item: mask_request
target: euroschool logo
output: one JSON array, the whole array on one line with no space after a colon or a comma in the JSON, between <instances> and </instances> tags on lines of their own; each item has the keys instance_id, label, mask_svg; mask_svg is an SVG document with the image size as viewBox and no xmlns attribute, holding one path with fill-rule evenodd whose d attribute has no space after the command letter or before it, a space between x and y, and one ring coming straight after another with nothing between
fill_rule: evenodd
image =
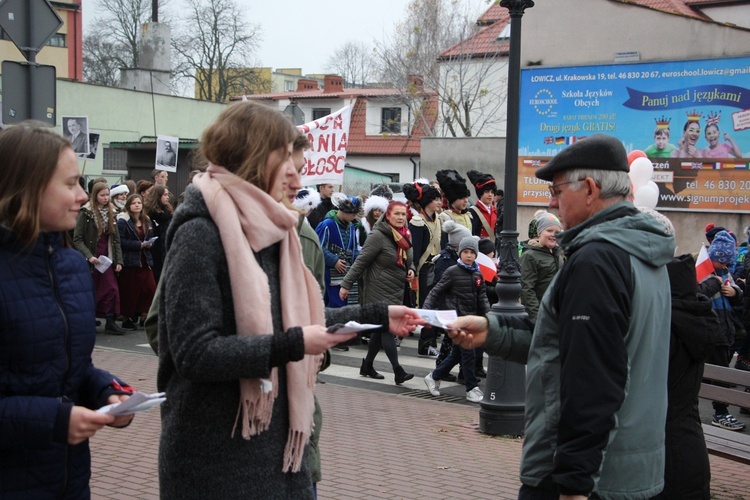
<instances>
[{"instance_id":1,"label":"euroschool logo","mask_svg":"<svg viewBox=\"0 0 750 500\"><path fill-rule=\"evenodd\" d=\"M544 116L548 115L552 110L554 105L558 104L557 100L549 89L540 89L530 101L529 104L532 105L537 113Z\"/></svg>"}]
</instances>

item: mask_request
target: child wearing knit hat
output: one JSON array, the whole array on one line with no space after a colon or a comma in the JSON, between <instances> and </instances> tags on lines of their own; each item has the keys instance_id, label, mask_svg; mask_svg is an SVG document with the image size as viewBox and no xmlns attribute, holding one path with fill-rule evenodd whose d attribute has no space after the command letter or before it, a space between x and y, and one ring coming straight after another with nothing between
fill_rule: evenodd
<instances>
[{"instance_id":1,"label":"child wearing knit hat","mask_svg":"<svg viewBox=\"0 0 750 500\"><path fill-rule=\"evenodd\" d=\"M536 229L538 236L541 236L542 232L551 227L557 227L557 232L561 231L561 224L558 218L553 214L545 212L536 217L537 224L536 225Z\"/></svg>"},{"instance_id":2,"label":"child wearing knit hat","mask_svg":"<svg viewBox=\"0 0 750 500\"><path fill-rule=\"evenodd\" d=\"M530 319L535 320L538 312L542 297L562 265L562 252L557 244L556 233L561 231L561 223L555 215L547 212L541 212L535 217L537 237L529 240L525 246L521 259L521 302L525 307Z\"/></svg>"},{"instance_id":3,"label":"child wearing knit hat","mask_svg":"<svg viewBox=\"0 0 750 500\"><path fill-rule=\"evenodd\" d=\"M447 219L442 224L442 231L447 243L440 252L433 260L434 283L439 282L446 270L455 265L459 257L458 250L460 242L467 236L471 236L471 232L468 228L453 220ZM420 336L420 341L418 345L418 355L436 359L438 363L448 356L452 347L452 342L448 336L444 336L439 352L435 344L433 346L433 339L437 343L438 334L433 329L423 327ZM455 377L451 375L448 378L455 382Z\"/></svg>"},{"instance_id":4,"label":"child wearing knit hat","mask_svg":"<svg viewBox=\"0 0 750 500\"><path fill-rule=\"evenodd\" d=\"M446 309L455 309L458 316L473 315L484 315L489 312L490 306L487 297L484 280L475 261L478 254L478 238L470 236L462 239L459 244L459 258L455 266L449 268L445 271L440 280L432 289L424 303L425 309L438 309L442 300ZM454 344L448 357L423 379L430 393L435 396L440 396L439 388L440 383L455 365L459 363L465 380L466 398L469 402L480 403L484 395L479 388L475 370L475 349L464 349Z\"/></svg>"},{"instance_id":5,"label":"child wearing knit hat","mask_svg":"<svg viewBox=\"0 0 750 500\"><path fill-rule=\"evenodd\" d=\"M734 313L734 307L742 304L743 296L741 289L736 285L729 271L729 266L734 263L735 255L735 239L727 230L720 230L714 234L708 251L708 255L714 268L714 273L698 285L698 291L711 299L712 308L719 320L719 325L722 335L714 350L706 359L707 363L728 367L731 359L735 333L735 323L732 317ZM713 405L714 413L711 424L715 426L734 431L740 431L745 428L745 424L737 420L730 414L726 403L714 401Z\"/></svg>"}]
</instances>

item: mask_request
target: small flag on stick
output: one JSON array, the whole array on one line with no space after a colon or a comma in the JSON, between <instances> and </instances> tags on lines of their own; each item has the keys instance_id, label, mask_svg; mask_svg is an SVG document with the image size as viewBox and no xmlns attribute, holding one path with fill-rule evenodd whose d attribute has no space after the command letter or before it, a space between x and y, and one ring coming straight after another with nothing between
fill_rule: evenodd
<instances>
[{"instance_id":1,"label":"small flag on stick","mask_svg":"<svg viewBox=\"0 0 750 500\"><path fill-rule=\"evenodd\" d=\"M497 274L497 267L493 260L485 254L480 252L477 256L476 261L478 265L480 271L485 281L489 282L493 281Z\"/></svg>"},{"instance_id":2,"label":"small flag on stick","mask_svg":"<svg viewBox=\"0 0 750 500\"><path fill-rule=\"evenodd\" d=\"M701 283L703 281L714 272L714 268L712 263L709 258L705 245L702 245L698 257L696 261L696 278L698 283Z\"/></svg>"}]
</instances>

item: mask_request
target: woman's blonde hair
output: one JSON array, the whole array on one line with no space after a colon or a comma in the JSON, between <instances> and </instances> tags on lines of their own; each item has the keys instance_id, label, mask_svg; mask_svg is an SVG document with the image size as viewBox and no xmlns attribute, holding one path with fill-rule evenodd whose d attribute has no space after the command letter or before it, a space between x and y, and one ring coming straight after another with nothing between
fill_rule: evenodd
<instances>
[{"instance_id":1,"label":"woman's blonde hair","mask_svg":"<svg viewBox=\"0 0 750 500\"><path fill-rule=\"evenodd\" d=\"M103 221L99 209L103 206L99 204L97 197L99 193L104 190L109 190L109 186L103 182L97 182L92 188L92 192L90 198L91 211L98 222L97 227L98 236L101 236L104 231L105 223L107 228L107 232L112 233L116 230L114 212L111 204L111 200L107 202L106 208L108 221Z\"/></svg>"},{"instance_id":2,"label":"woman's blonde hair","mask_svg":"<svg viewBox=\"0 0 750 500\"><path fill-rule=\"evenodd\" d=\"M36 122L24 122L0 131L0 165L3 179L0 183L0 222L12 231L23 245L27 245L35 241L40 232L40 209L43 193L54 174L62 151L72 147L67 140L48 129L45 124Z\"/></svg>"},{"instance_id":3,"label":"woman's blonde hair","mask_svg":"<svg viewBox=\"0 0 750 500\"><path fill-rule=\"evenodd\" d=\"M277 170L286 159L285 149L299 134L295 126L278 111L249 101L243 101L232 104L220 114L216 122L204 131L198 153L206 161L226 169L267 192ZM276 150L282 153L280 160L270 172L266 172L266 163L270 154Z\"/></svg>"}]
</instances>

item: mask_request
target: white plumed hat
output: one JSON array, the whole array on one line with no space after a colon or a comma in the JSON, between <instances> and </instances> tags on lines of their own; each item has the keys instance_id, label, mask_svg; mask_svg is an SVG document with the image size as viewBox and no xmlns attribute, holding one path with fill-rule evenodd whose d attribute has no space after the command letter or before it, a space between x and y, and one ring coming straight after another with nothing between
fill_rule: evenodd
<instances>
[{"instance_id":1,"label":"white plumed hat","mask_svg":"<svg viewBox=\"0 0 750 500\"><path fill-rule=\"evenodd\" d=\"M303 189L298 191L292 204L297 209L302 212L306 213L316 208L321 202L320 194L316 191L312 191L307 189Z\"/></svg>"}]
</instances>

